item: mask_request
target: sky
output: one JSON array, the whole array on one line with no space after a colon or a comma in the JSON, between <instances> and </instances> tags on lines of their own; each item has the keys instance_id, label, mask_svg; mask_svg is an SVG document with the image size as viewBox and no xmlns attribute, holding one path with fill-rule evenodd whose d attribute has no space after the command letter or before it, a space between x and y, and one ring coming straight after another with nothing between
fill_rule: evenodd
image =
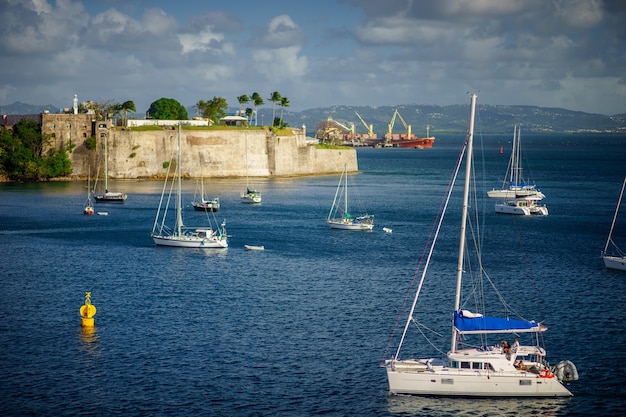
<instances>
[{"instance_id":1,"label":"sky","mask_svg":"<svg viewBox=\"0 0 626 417\"><path fill-rule=\"evenodd\" d=\"M71 108L75 93L80 101L117 102L132 100L141 114L158 98L174 98L185 106L223 96L231 107L239 107L237 97L258 92L270 107L269 96L276 91L289 100L289 109L295 111L339 105L374 106L412 104L448 105L469 103L468 92L477 93L482 104L553 107L609 115L626 113L626 0L238 0L0 0L0 106L18 102Z\"/></svg>"}]
</instances>

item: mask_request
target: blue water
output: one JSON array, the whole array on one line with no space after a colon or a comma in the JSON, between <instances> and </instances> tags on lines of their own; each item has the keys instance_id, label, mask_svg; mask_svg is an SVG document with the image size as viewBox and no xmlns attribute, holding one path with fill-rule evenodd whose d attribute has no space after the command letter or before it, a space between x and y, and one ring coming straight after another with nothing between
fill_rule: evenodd
<instances>
[{"instance_id":1,"label":"blue water","mask_svg":"<svg viewBox=\"0 0 626 417\"><path fill-rule=\"evenodd\" d=\"M150 236L162 186L160 182L116 181L108 188L129 193L126 205L96 205L96 211L108 211L109 216L85 216L81 213L87 190L83 183L0 184L0 413L4 416L114 415L135 416L288 416L485 415L622 415L626 381L624 321L626 317L626 274L605 269L600 258L626 168L626 138L609 135L523 136L526 167L545 194L550 216L525 218L494 214L492 202L485 201L485 261L487 270L517 310L548 325L545 338L551 363L568 358L578 366L580 380L569 385L575 397L563 400L474 400L388 396L384 370L379 366L435 218L461 146L462 136L442 135L432 150L358 149L360 174L352 176L356 191L377 221L373 233L331 230L325 224L339 176L255 180L253 185L263 191L263 203L255 207L238 202L246 183L235 179L207 181L204 186L223 203L217 220L226 219L231 246L223 252L155 247ZM453 198L449 224L444 227L432 267L434 280L424 291L430 295L419 313L425 316L443 313L441 349L449 347L449 325L445 318L454 304L450 290L455 279L460 191ZM488 190L508 157L509 136L477 135L477 171L488 174L483 186ZM88 290L97 309L94 332L82 330L78 311ZM417 338L405 354L430 352L431 346ZM186 224L204 225L204 213L188 212ZM623 219L614 240L626 242L626 223ZM245 244L266 246L263 252L244 251ZM188 180L185 185L189 204L196 184ZM392 234L383 233L382 226L394 229Z\"/></svg>"}]
</instances>

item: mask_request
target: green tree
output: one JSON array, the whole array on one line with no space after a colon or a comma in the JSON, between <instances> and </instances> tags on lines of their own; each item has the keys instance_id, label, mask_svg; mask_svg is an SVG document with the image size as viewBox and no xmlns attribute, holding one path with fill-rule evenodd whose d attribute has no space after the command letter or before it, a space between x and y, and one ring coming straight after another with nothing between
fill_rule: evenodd
<instances>
[{"instance_id":1,"label":"green tree","mask_svg":"<svg viewBox=\"0 0 626 417\"><path fill-rule=\"evenodd\" d=\"M243 109L244 105L250 101L250 97L244 94L244 95L237 97L237 99L240 105L240 113L239 115L241 116L243 112Z\"/></svg>"},{"instance_id":2,"label":"green tree","mask_svg":"<svg viewBox=\"0 0 626 417\"><path fill-rule=\"evenodd\" d=\"M289 99L286 97L281 97L281 99L279 105L281 106L280 123L281 127L283 124L283 111L285 107L289 107L290 105Z\"/></svg>"},{"instance_id":3,"label":"green tree","mask_svg":"<svg viewBox=\"0 0 626 417\"><path fill-rule=\"evenodd\" d=\"M282 98L281 94L277 91L276 91L272 93L270 98L269 99L273 104L273 109L272 120L274 126L276 122L275 113L275 111L276 103L280 102Z\"/></svg>"},{"instance_id":4,"label":"green tree","mask_svg":"<svg viewBox=\"0 0 626 417\"><path fill-rule=\"evenodd\" d=\"M255 113L253 109L251 108L246 108L246 109L245 113L248 120L249 125L252 125L252 118L253 118Z\"/></svg>"},{"instance_id":5,"label":"green tree","mask_svg":"<svg viewBox=\"0 0 626 417\"><path fill-rule=\"evenodd\" d=\"M219 119L225 116L228 108L228 104L225 98L219 97L215 97L212 99L207 101L201 100L195 105L202 116L209 119L215 123L219 123Z\"/></svg>"},{"instance_id":6,"label":"green tree","mask_svg":"<svg viewBox=\"0 0 626 417\"><path fill-rule=\"evenodd\" d=\"M123 116L123 122L124 126L126 126L128 118L128 112L136 112L136 107L134 102L132 101L125 101L125 102L121 104L121 109Z\"/></svg>"},{"instance_id":7,"label":"green tree","mask_svg":"<svg viewBox=\"0 0 626 417\"><path fill-rule=\"evenodd\" d=\"M253 102L254 110L254 121L255 121L254 125L256 126L258 123L257 124L258 116L258 107L264 104L264 101L260 94L256 92L254 92L251 97L251 101Z\"/></svg>"},{"instance_id":8,"label":"green tree","mask_svg":"<svg viewBox=\"0 0 626 417\"><path fill-rule=\"evenodd\" d=\"M149 109L147 112L148 117L160 120L187 120L188 118L187 110L179 102L174 99L168 98L160 98L151 104Z\"/></svg>"},{"instance_id":9,"label":"green tree","mask_svg":"<svg viewBox=\"0 0 626 417\"><path fill-rule=\"evenodd\" d=\"M72 144L63 150L50 149L45 156L41 155L44 145L48 139L42 135L40 126L36 122L23 119L14 126L12 131L4 128L0 134L0 169L10 180L19 181L33 181L70 174L72 172L68 152Z\"/></svg>"}]
</instances>

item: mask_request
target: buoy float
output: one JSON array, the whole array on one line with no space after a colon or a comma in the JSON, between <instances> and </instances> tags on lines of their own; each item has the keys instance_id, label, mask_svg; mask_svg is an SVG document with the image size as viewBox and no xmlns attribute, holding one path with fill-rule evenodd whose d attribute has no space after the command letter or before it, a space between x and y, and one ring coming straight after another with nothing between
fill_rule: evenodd
<instances>
[{"instance_id":1,"label":"buoy float","mask_svg":"<svg viewBox=\"0 0 626 417\"><path fill-rule=\"evenodd\" d=\"M96 307L91 304L91 292L86 292L85 297L85 304L80 307L81 323L82 327L94 327L94 319L93 317L96 313Z\"/></svg>"}]
</instances>

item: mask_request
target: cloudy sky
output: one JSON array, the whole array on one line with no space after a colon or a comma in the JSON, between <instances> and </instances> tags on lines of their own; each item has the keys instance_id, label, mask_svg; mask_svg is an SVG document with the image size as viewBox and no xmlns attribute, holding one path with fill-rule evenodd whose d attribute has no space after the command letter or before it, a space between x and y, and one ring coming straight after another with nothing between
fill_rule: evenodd
<instances>
[{"instance_id":1,"label":"cloudy sky","mask_svg":"<svg viewBox=\"0 0 626 417\"><path fill-rule=\"evenodd\" d=\"M258 92L266 100L274 90L289 99L293 111L336 105L458 104L468 102L466 92L477 92L483 104L520 104L563 108L610 115L626 112L626 2L619 0L236 0L0 0L0 105L19 102L70 107L75 93L82 100L125 102L132 99L141 113L160 97L174 98L186 106L215 97L224 97L232 107L238 107L237 96Z\"/></svg>"}]
</instances>

